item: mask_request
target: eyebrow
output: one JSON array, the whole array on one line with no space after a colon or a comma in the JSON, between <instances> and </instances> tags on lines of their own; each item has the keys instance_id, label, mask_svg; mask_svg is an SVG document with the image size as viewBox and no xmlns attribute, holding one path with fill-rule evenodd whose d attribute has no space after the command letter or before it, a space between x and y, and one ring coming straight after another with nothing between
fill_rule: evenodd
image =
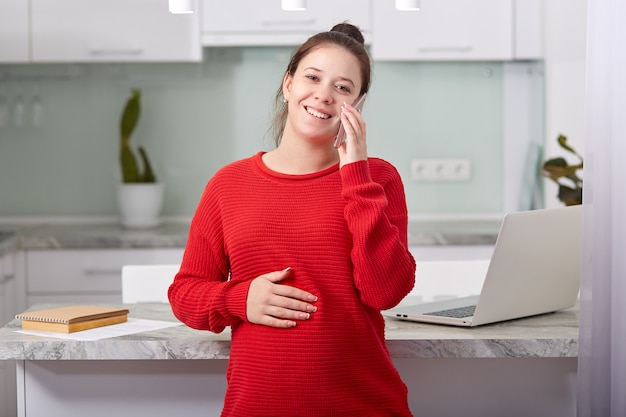
<instances>
[{"instance_id":1,"label":"eyebrow","mask_svg":"<svg viewBox=\"0 0 626 417\"><path fill-rule=\"evenodd\" d=\"M348 82L354 87L356 86L354 82L351 79L343 77L340 77L340 80L347 82ZM304 68L304 71L308 70L312 70L318 72L323 72L322 70L315 67L306 67L308 68Z\"/></svg>"}]
</instances>

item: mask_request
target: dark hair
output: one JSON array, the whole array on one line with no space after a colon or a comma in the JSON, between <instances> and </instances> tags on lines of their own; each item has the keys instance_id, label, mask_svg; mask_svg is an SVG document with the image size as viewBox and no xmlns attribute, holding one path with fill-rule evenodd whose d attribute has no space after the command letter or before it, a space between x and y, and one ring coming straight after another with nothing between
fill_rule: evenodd
<instances>
[{"instance_id":1,"label":"dark hair","mask_svg":"<svg viewBox=\"0 0 626 417\"><path fill-rule=\"evenodd\" d=\"M286 73L293 75L302 59L315 50L325 45L330 44L342 47L355 56L359 62L361 69L362 86L359 95L365 93L369 90L371 79L371 64L369 55L364 44L364 38L360 29L356 26L345 22L335 25L329 32L321 32L308 38L293 54L287 68ZM277 146L280 142L288 115L287 104L283 101L282 80L281 78L281 84L275 95L275 115L270 126L270 130Z\"/></svg>"}]
</instances>

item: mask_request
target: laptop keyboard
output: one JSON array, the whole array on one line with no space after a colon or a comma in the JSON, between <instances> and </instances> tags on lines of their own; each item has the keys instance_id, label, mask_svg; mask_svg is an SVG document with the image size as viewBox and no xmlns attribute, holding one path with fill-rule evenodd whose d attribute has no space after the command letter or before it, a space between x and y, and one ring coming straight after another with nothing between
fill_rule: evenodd
<instances>
[{"instance_id":1,"label":"laptop keyboard","mask_svg":"<svg viewBox=\"0 0 626 417\"><path fill-rule=\"evenodd\" d=\"M470 306L456 308L443 310L439 311L424 313L426 315L440 316L444 317L461 318L473 316L476 307L477 306L474 305Z\"/></svg>"}]
</instances>

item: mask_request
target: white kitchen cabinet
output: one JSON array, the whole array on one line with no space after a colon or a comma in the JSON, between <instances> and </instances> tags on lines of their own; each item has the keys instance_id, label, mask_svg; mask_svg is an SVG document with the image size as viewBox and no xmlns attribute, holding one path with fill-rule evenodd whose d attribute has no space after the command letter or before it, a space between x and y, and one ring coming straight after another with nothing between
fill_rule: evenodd
<instances>
[{"instance_id":1,"label":"white kitchen cabinet","mask_svg":"<svg viewBox=\"0 0 626 417\"><path fill-rule=\"evenodd\" d=\"M29 56L29 27L28 2L24 0L2 0L0 3L0 62L5 63L23 63L28 62Z\"/></svg>"},{"instance_id":2,"label":"white kitchen cabinet","mask_svg":"<svg viewBox=\"0 0 626 417\"><path fill-rule=\"evenodd\" d=\"M0 325L5 326L18 312L16 302L16 251L6 248L0 248ZM12 416L16 415L16 387L15 383L16 379L15 368L13 361L0 361L0 416Z\"/></svg>"},{"instance_id":3,"label":"white kitchen cabinet","mask_svg":"<svg viewBox=\"0 0 626 417\"><path fill-rule=\"evenodd\" d=\"M417 302L459 297L479 294L483 283L493 250L494 245L450 245L448 246L413 246L409 248L416 261L416 279L415 286L403 301L404 305Z\"/></svg>"},{"instance_id":4,"label":"white kitchen cabinet","mask_svg":"<svg viewBox=\"0 0 626 417\"><path fill-rule=\"evenodd\" d=\"M17 408L16 399L17 395L16 380L15 361L0 361L0 415L5 416L17 416Z\"/></svg>"},{"instance_id":5,"label":"white kitchen cabinet","mask_svg":"<svg viewBox=\"0 0 626 417\"><path fill-rule=\"evenodd\" d=\"M202 43L207 46L276 45L298 45L315 33L329 30L337 23L347 21L360 27L368 43L370 39L370 0L320 0L308 1L306 11L283 11L279 0L202 0L201 6L202 22Z\"/></svg>"},{"instance_id":6,"label":"white kitchen cabinet","mask_svg":"<svg viewBox=\"0 0 626 417\"><path fill-rule=\"evenodd\" d=\"M544 0L515 0L515 21L514 25L515 29L514 56L515 60L539 60L544 58L544 50L543 46L544 40L544 10L545 4Z\"/></svg>"},{"instance_id":7,"label":"white kitchen cabinet","mask_svg":"<svg viewBox=\"0 0 626 417\"><path fill-rule=\"evenodd\" d=\"M418 302L460 297L479 294L481 290L493 250L494 245L447 245L445 246L413 246L408 247L416 262L416 280L414 288L403 300L403 304L413 304Z\"/></svg>"},{"instance_id":8,"label":"white kitchen cabinet","mask_svg":"<svg viewBox=\"0 0 626 417\"><path fill-rule=\"evenodd\" d=\"M121 267L126 264L142 264L181 263L183 248L170 249L125 249L61 250L19 250L3 252L0 256L0 290L2 325L4 325L17 314L36 304L47 303L106 303L117 304L121 303ZM16 400L17 396L15 366L13 361L0 361L0 416L15 416L17 412Z\"/></svg>"},{"instance_id":9,"label":"white kitchen cabinet","mask_svg":"<svg viewBox=\"0 0 626 417\"><path fill-rule=\"evenodd\" d=\"M415 259L417 263L424 261L428 262L435 261L463 261L486 260L490 259L495 245L443 245L441 246L410 246L409 250Z\"/></svg>"},{"instance_id":10,"label":"white kitchen cabinet","mask_svg":"<svg viewBox=\"0 0 626 417\"><path fill-rule=\"evenodd\" d=\"M121 303L121 270L123 265L130 264L164 264L181 263L183 249L108 249L86 250L26 250L26 304L30 306L42 303Z\"/></svg>"},{"instance_id":11,"label":"white kitchen cabinet","mask_svg":"<svg viewBox=\"0 0 626 417\"><path fill-rule=\"evenodd\" d=\"M0 307L0 324L4 325L10 321L17 312L16 309L16 269L15 250L7 249L0 254L0 300L2 300L2 304Z\"/></svg>"},{"instance_id":12,"label":"white kitchen cabinet","mask_svg":"<svg viewBox=\"0 0 626 417\"><path fill-rule=\"evenodd\" d=\"M375 60L422 60L431 61L454 60L510 60L514 58L513 44L514 24L514 0L421 0L421 9L417 11L396 11L394 1L373 1L373 32L372 55Z\"/></svg>"},{"instance_id":13,"label":"white kitchen cabinet","mask_svg":"<svg viewBox=\"0 0 626 417\"><path fill-rule=\"evenodd\" d=\"M143 0L31 0L31 12L32 62L42 63L49 62L136 62L201 61L202 55L198 14L180 15L173 15L169 13L167 1Z\"/></svg>"}]
</instances>

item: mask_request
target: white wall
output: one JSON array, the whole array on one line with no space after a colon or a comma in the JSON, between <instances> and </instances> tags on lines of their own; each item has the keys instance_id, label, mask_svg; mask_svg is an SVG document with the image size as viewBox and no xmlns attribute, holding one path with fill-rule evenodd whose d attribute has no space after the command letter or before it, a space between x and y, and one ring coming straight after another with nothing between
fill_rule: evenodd
<instances>
[{"instance_id":1,"label":"white wall","mask_svg":"<svg viewBox=\"0 0 626 417\"><path fill-rule=\"evenodd\" d=\"M545 65L546 123L545 130L546 138L545 159L561 156L573 162L578 161L566 151L560 148L556 142L557 135L562 134L568 137L568 143L582 155L584 139L584 104L585 82L586 32L587 0L545 0L546 19L545 24ZM563 206L561 202L556 198L557 188L553 183L546 181L545 188L545 207Z\"/></svg>"}]
</instances>

